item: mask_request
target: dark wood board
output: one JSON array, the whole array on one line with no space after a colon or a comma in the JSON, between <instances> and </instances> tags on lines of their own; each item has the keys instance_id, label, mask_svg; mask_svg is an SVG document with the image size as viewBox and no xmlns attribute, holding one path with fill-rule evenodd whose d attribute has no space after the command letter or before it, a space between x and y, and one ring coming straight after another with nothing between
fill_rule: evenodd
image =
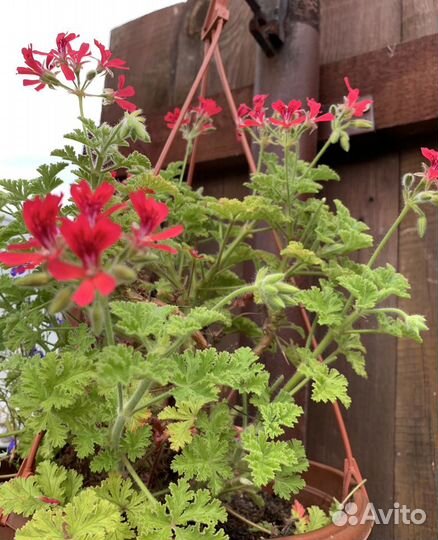
<instances>
[{"instance_id":1,"label":"dark wood board","mask_svg":"<svg viewBox=\"0 0 438 540\"><path fill-rule=\"evenodd\" d=\"M385 336L367 336L364 342L368 350L367 361L368 379L358 378L345 362L339 362L339 370L346 374L350 382L351 408L345 412L345 419L352 443L354 454L358 461L363 476L368 479L367 487L371 500L381 508L391 507L393 501L394 463L394 412L395 394L396 340ZM366 162L358 154L354 163L336 167L342 178L340 184L331 182L324 193L330 201L337 197L349 207L353 216L366 222L378 241L398 215L399 187L399 161L397 152L386 155L367 155ZM342 468L345 455L331 406L310 403L308 409L307 440L309 457ZM395 237L378 264L388 262L397 267L397 237ZM379 527L373 538L377 540L394 540L392 526ZM364 251L358 259L362 263L368 262L369 252Z\"/></svg>"}]
</instances>

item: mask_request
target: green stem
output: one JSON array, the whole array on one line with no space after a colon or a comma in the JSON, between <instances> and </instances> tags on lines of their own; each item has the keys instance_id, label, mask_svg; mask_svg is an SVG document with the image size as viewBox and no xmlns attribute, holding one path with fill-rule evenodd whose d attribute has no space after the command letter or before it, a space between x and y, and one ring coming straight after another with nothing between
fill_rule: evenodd
<instances>
[{"instance_id":1,"label":"green stem","mask_svg":"<svg viewBox=\"0 0 438 540\"><path fill-rule=\"evenodd\" d=\"M79 108L82 127L83 132L86 139L88 139L88 134L83 122L84 117L85 118L84 114L83 101L83 97L82 95L78 95ZM90 165L94 167L92 154L90 149L88 145L85 145L88 156L90 161Z\"/></svg>"},{"instance_id":2,"label":"green stem","mask_svg":"<svg viewBox=\"0 0 438 540\"><path fill-rule=\"evenodd\" d=\"M192 144L190 140L188 140L187 143L183 162L180 176L179 181L180 185L182 183L184 178L185 172L190 154L191 154Z\"/></svg>"},{"instance_id":3,"label":"green stem","mask_svg":"<svg viewBox=\"0 0 438 540\"><path fill-rule=\"evenodd\" d=\"M3 439L18 435L22 434L25 431L23 430L16 430L14 431L10 431L5 433L1 433L0 435L0 439Z\"/></svg>"},{"instance_id":4,"label":"green stem","mask_svg":"<svg viewBox=\"0 0 438 540\"><path fill-rule=\"evenodd\" d=\"M135 482L141 491L146 497L151 504L155 507L158 503L158 502L143 482L128 459L124 455L121 460Z\"/></svg>"},{"instance_id":5,"label":"green stem","mask_svg":"<svg viewBox=\"0 0 438 540\"><path fill-rule=\"evenodd\" d=\"M383 250L386 246L389 241L398 228L409 212L412 207L408 204L404 206L401 212L377 247L367 264L368 267L372 267Z\"/></svg>"},{"instance_id":6,"label":"green stem","mask_svg":"<svg viewBox=\"0 0 438 540\"><path fill-rule=\"evenodd\" d=\"M247 293L252 292L255 288L253 284L245 286L244 286L232 292L216 304L216 305L211 309L216 310L222 307L234 299Z\"/></svg>"},{"instance_id":7,"label":"green stem","mask_svg":"<svg viewBox=\"0 0 438 540\"><path fill-rule=\"evenodd\" d=\"M149 407L153 404L164 399L171 396L173 392L173 390L171 389L150 399L146 404L139 407L133 410L132 414L134 414L144 409Z\"/></svg>"},{"instance_id":8,"label":"green stem","mask_svg":"<svg viewBox=\"0 0 438 540\"><path fill-rule=\"evenodd\" d=\"M308 166L301 177L302 178L304 178L308 173L319 161L328 148L331 144L331 137L329 137L325 143L321 148L312 161Z\"/></svg>"}]
</instances>

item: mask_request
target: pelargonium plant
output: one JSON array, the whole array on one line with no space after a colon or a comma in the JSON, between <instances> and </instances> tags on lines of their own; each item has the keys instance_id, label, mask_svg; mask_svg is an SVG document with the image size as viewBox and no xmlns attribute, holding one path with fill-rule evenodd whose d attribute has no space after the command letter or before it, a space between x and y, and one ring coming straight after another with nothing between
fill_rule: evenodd
<instances>
[{"instance_id":1,"label":"pelargonium plant","mask_svg":"<svg viewBox=\"0 0 438 540\"><path fill-rule=\"evenodd\" d=\"M16 539L156 539L233 538L229 520L240 520L257 539L313 530L328 524L330 518L318 507L304 508L299 502L308 463L302 441L284 438L286 428L295 426L304 412L295 400L298 391L309 383L313 401L350 404L347 378L333 366L344 357L359 376L366 376L364 332L420 340L426 325L422 315L411 315L384 303L390 297L409 297L409 282L390 265L377 266L378 259L403 219L412 211L418 215L420 236L426 228L422 204L438 204L438 151L422 149L430 165L403 178L404 205L399 216L376 247L365 223L354 219L339 199L330 204L320 196L325 181L340 181L337 173L319 161L328 147L339 143L348 151L350 127L367 128L363 115L370 104L347 82L347 97L325 112L316 100L267 103L267 96L256 96L252 105L240 105L237 133L250 135L259 147L258 169L247 181L248 194L241 200L207 196L183 183L186 159L154 176L148 157L128 150L132 140L150 141L141 112L129 99L136 93L120 74L116 90L91 91L96 79L129 67L96 40L96 55L85 42L76 48L76 34L58 34L56 48L47 53L23 48L25 66L17 69L36 90L63 90L78 100L80 127L65 137L84 146L80 153L69 144L52 152L60 161L39 167L35 180L1 180L1 262L5 269L0 277L2 371L7 374L2 396L8 403L12 455L25 458L35 435L44 433L34 477L12 479L0 486L0 508L30 518L16 534ZM263 507L267 487L287 505L290 515L284 524L243 516L235 505L236 497L245 497ZM213 100L204 99L186 115L181 130L190 154L195 138L210 131L219 108ZM91 96L119 106L126 112L116 125L98 125L84 116L83 101ZM323 122L331 126L330 136L310 164L299 158L300 140ZM294 376L272 380L262 360L266 351L281 351L285 360L296 368ZM274 253L253 247L255 234L270 230L278 248ZM309 313L312 329L301 328L289 315L303 307ZM367 264L355 262L356 252L374 247ZM72 164L70 189L63 184L58 173ZM242 262L253 265L251 278L242 276ZM177 109L165 117L171 127L180 113ZM117 181L118 170L126 171L127 180ZM242 335L247 346L237 346Z\"/></svg>"}]
</instances>

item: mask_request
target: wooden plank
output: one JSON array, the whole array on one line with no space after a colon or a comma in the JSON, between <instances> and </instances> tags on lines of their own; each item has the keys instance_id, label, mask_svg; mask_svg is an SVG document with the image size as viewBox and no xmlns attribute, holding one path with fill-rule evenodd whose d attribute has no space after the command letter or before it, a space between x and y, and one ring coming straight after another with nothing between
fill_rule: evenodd
<instances>
[{"instance_id":1,"label":"wooden plank","mask_svg":"<svg viewBox=\"0 0 438 540\"><path fill-rule=\"evenodd\" d=\"M399 249L400 271L408 277L412 285L412 299L399 302L400 307L408 312L425 314L430 330L424 337L424 344L418 344L405 340L398 342L396 419L395 448L396 452L395 469L395 499L411 509L420 508L427 512L427 522L423 525L406 525L397 527L395 538L399 540L435 540L438 536L438 479L436 467L438 460L438 410L437 393L438 389L437 336L437 314L438 272L437 261L438 229L437 208L429 208L427 212L428 218L428 229L424 239L420 240L416 232L415 215L411 215L403 225L400 232ZM416 149L401 153L401 168L403 173L421 170L421 156ZM437 141L431 140L430 146L435 145Z\"/></svg>"},{"instance_id":2,"label":"wooden plank","mask_svg":"<svg viewBox=\"0 0 438 540\"><path fill-rule=\"evenodd\" d=\"M436 59L438 47L438 35L432 35L401 44L391 51L386 48L321 66L321 82L320 97L323 102L329 104L337 101L344 92L343 76L348 75L353 86L361 88L362 94L371 94L374 100L375 123L378 130L423 123L438 119L438 63Z\"/></svg>"},{"instance_id":3,"label":"wooden plank","mask_svg":"<svg viewBox=\"0 0 438 540\"><path fill-rule=\"evenodd\" d=\"M321 64L331 63L339 60L396 44L401 40L401 5L400 0L369 0L365 2L358 0L323 0L321 4Z\"/></svg>"},{"instance_id":4,"label":"wooden plank","mask_svg":"<svg viewBox=\"0 0 438 540\"><path fill-rule=\"evenodd\" d=\"M394 474L394 412L396 356L396 341L389 336L366 336L368 379L359 378L344 361L335 366L348 377L352 406L344 414L354 453L363 475L367 480L367 488L372 502L384 509L392 507ZM342 182L330 183L324 194L328 199L339 198L349 207L353 216L366 222L378 242L398 215L399 185L399 163L398 154L393 152L382 156L367 153L367 162L358 153L351 157L352 162L341 166L332 165L341 173ZM318 405L310 402L307 429L308 453L310 458L342 468L345 454L340 438L332 408L327 405ZM397 267L397 237L391 242L379 263L389 262ZM379 527L371 538L378 540L394 540L392 524L384 527ZM364 264L369 259L369 252L363 251L357 259Z\"/></svg>"},{"instance_id":5,"label":"wooden plank","mask_svg":"<svg viewBox=\"0 0 438 540\"><path fill-rule=\"evenodd\" d=\"M418 38L427 35L438 33L438 3L434 0L401 0L402 10L402 41L406 41Z\"/></svg>"}]
</instances>

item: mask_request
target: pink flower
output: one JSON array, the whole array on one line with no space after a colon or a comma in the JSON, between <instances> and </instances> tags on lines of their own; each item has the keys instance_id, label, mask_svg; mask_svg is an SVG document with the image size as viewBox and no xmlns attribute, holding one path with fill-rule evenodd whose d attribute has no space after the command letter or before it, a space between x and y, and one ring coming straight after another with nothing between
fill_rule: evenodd
<instances>
[{"instance_id":1,"label":"pink flower","mask_svg":"<svg viewBox=\"0 0 438 540\"><path fill-rule=\"evenodd\" d=\"M101 259L104 252L118 242L122 233L121 227L107 219L100 219L92 226L85 215L80 215L76 221L64 220L61 229L61 233L69 247L81 262L81 266L63 261L58 258L50 260L48 266L49 271L57 281L64 282L79 280L81 283L72 298L77 305L84 307L91 304L94 300L97 292L106 297L113 292L117 284L115 278L103 270L101 263Z\"/></svg>"},{"instance_id":2,"label":"pink flower","mask_svg":"<svg viewBox=\"0 0 438 540\"><path fill-rule=\"evenodd\" d=\"M368 110L373 101L368 99L360 101L359 100L360 93L359 89L353 89L350 84L348 77L345 77L344 80L348 90L348 95L344 99L345 108L351 113L353 117L362 117L364 113Z\"/></svg>"},{"instance_id":3,"label":"pink flower","mask_svg":"<svg viewBox=\"0 0 438 540\"><path fill-rule=\"evenodd\" d=\"M143 191L138 191L130 195L131 202L140 219L140 225L134 225L132 230L135 247L139 249L144 248L148 248L160 250L174 254L178 251L172 247L165 244L160 244L157 242L177 237L185 230L181 224L161 232L155 232L167 218L169 213L169 209L165 203L159 202L152 198L148 198Z\"/></svg>"},{"instance_id":4,"label":"pink flower","mask_svg":"<svg viewBox=\"0 0 438 540\"><path fill-rule=\"evenodd\" d=\"M286 105L281 99L272 104L272 108L277 114L270 120L272 124L288 129L292 128L305 122L306 117L303 113L301 100L292 100Z\"/></svg>"},{"instance_id":5,"label":"pink flower","mask_svg":"<svg viewBox=\"0 0 438 540\"><path fill-rule=\"evenodd\" d=\"M426 169L426 179L438 185L438 151L431 149L423 147L421 150L423 156L428 160L429 160L430 164Z\"/></svg>"},{"instance_id":6,"label":"pink flower","mask_svg":"<svg viewBox=\"0 0 438 540\"><path fill-rule=\"evenodd\" d=\"M28 75L35 76L37 79L23 79L23 86L36 85L35 90L40 91L48 84L55 81L55 77L51 70L54 68L53 59L53 55L47 54L44 64L41 62L35 59L34 54L40 54L32 50L32 44L27 47L22 49L22 54L27 67L17 67L17 73L21 75Z\"/></svg>"},{"instance_id":7,"label":"pink flower","mask_svg":"<svg viewBox=\"0 0 438 540\"><path fill-rule=\"evenodd\" d=\"M316 101L312 98L307 98L307 102L309 109L307 116L307 122L311 124L328 121L332 121L336 118L332 113L327 113L319 115L322 107L321 103Z\"/></svg>"},{"instance_id":8,"label":"pink flower","mask_svg":"<svg viewBox=\"0 0 438 540\"><path fill-rule=\"evenodd\" d=\"M133 103L126 100L125 98L133 97L135 94L135 89L131 86L125 86L125 81L126 79L124 75L120 75L118 79L118 88L115 92L113 89L111 96L114 101L118 105L123 109L129 112L137 111L137 106Z\"/></svg>"},{"instance_id":9,"label":"pink flower","mask_svg":"<svg viewBox=\"0 0 438 540\"><path fill-rule=\"evenodd\" d=\"M116 58L111 59L113 53L110 50L106 49L102 43L95 39L94 42L97 48L99 49L101 56L97 69L98 73L105 71L111 74L111 69L115 69L128 70L129 68L124 60Z\"/></svg>"},{"instance_id":10,"label":"pink flower","mask_svg":"<svg viewBox=\"0 0 438 540\"><path fill-rule=\"evenodd\" d=\"M59 233L58 226L58 221L62 196L48 195L44 199L37 197L33 200L26 201L23 206L23 216L26 227L31 234L33 238L26 242L18 244L13 244L8 246L8 251L0 253L0 261L7 266L12 266L23 265L28 269L35 268L57 256L59 252L58 237Z\"/></svg>"},{"instance_id":11,"label":"pink flower","mask_svg":"<svg viewBox=\"0 0 438 540\"><path fill-rule=\"evenodd\" d=\"M71 195L76 205L92 226L94 226L97 220L110 215L126 207L126 204L118 204L111 207L105 211L103 210L115 193L115 188L111 184L105 183L102 184L93 192L89 184L86 180L83 180L78 184L73 185L71 189Z\"/></svg>"},{"instance_id":12,"label":"pink flower","mask_svg":"<svg viewBox=\"0 0 438 540\"><path fill-rule=\"evenodd\" d=\"M213 124L210 120L221 112L223 108L219 107L214 99L200 97L199 100L199 105L190 109L183 118L181 125L182 131L187 135L191 132L197 135L206 131L214 128ZM173 111L169 111L165 116L164 119L169 129L173 129L181 114L181 110L177 107Z\"/></svg>"}]
</instances>

